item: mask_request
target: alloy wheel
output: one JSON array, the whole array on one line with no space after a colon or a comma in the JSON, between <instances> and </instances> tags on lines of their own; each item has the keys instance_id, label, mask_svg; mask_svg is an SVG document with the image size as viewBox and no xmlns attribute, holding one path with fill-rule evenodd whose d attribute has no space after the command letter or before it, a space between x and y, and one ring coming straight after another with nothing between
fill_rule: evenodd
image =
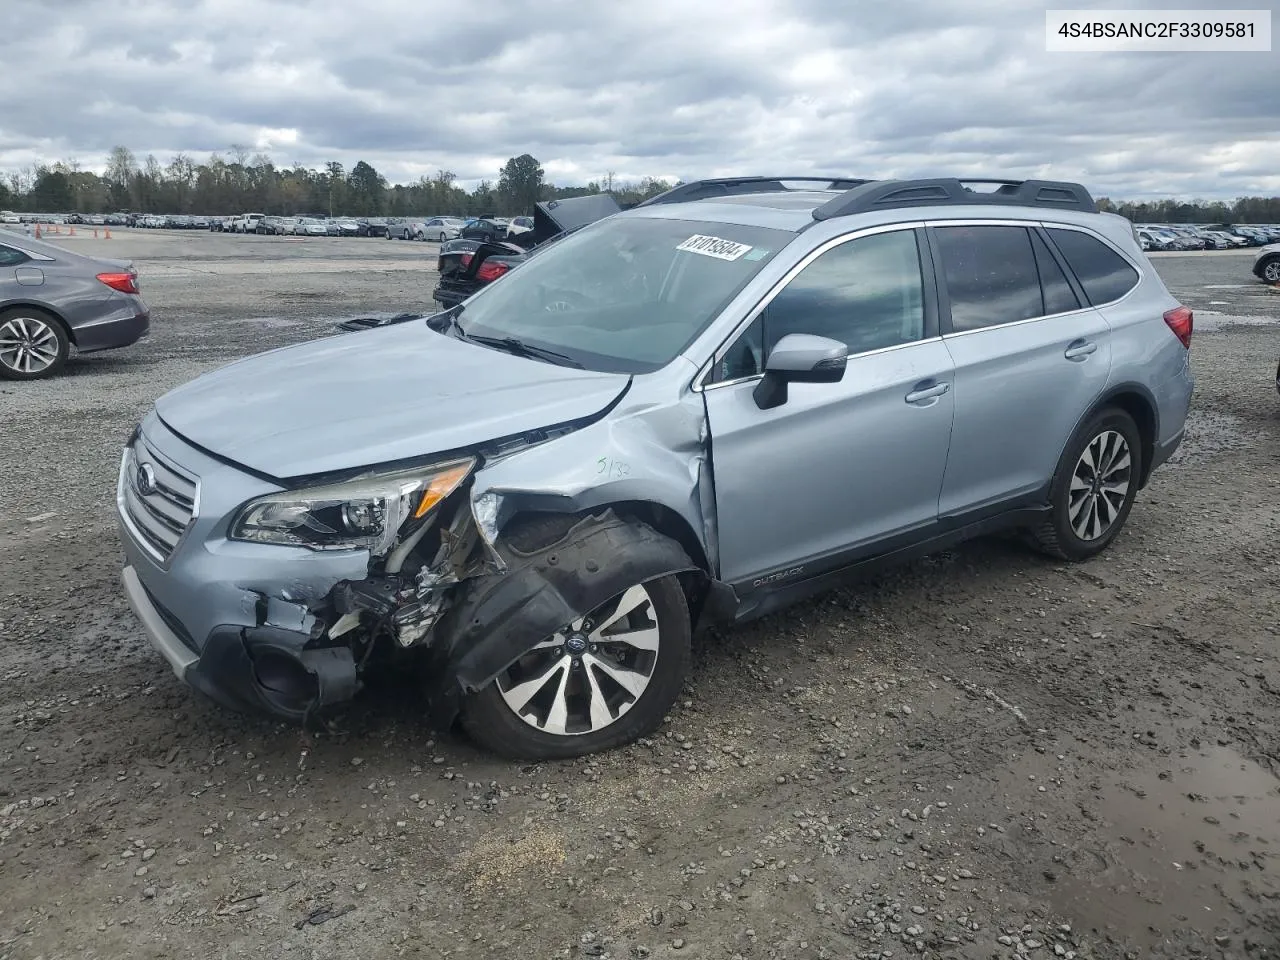
<instances>
[{"instance_id":1,"label":"alloy wheel","mask_svg":"<svg viewBox=\"0 0 1280 960\"><path fill-rule=\"evenodd\" d=\"M594 733L616 722L642 697L654 676L660 645L660 627L655 616L653 598L645 584L635 585L532 648L498 677L497 686L505 705L528 725L551 735L572 736Z\"/></svg>"},{"instance_id":2,"label":"alloy wheel","mask_svg":"<svg viewBox=\"0 0 1280 960\"><path fill-rule=\"evenodd\" d=\"M1108 430L1098 434L1084 448L1072 474L1068 492L1068 517L1074 532L1083 541L1095 541L1111 529L1128 498L1133 481L1132 459L1127 441L1118 431Z\"/></svg>"},{"instance_id":3,"label":"alloy wheel","mask_svg":"<svg viewBox=\"0 0 1280 960\"><path fill-rule=\"evenodd\" d=\"M37 374L47 369L57 361L60 349L57 336L48 322L36 317L19 317L10 318L0 326L0 364L19 374Z\"/></svg>"},{"instance_id":4,"label":"alloy wheel","mask_svg":"<svg viewBox=\"0 0 1280 960\"><path fill-rule=\"evenodd\" d=\"M1263 269L1263 275L1265 280L1270 283L1280 283L1280 258L1272 260L1265 265Z\"/></svg>"}]
</instances>

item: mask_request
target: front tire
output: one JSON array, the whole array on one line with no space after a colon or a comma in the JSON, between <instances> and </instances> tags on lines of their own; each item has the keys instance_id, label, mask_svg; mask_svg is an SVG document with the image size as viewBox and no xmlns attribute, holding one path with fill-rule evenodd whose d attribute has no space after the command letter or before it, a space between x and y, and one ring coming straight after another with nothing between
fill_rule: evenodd
<instances>
[{"instance_id":1,"label":"front tire","mask_svg":"<svg viewBox=\"0 0 1280 960\"><path fill-rule=\"evenodd\" d=\"M1275 256L1265 261L1262 267L1261 275L1264 282L1274 285L1280 285L1280 256Z\"/></svg>"},{"instance_id":2,"label":"front tire","mask_svg":"<svg viewBox=\"0 0 1280 960\"><path fill-rule=\"evenodd\" d=\"M1097 555L1107 548L1124 526L1136 496L1143 468L1141 438L1136 424L1128 412L1110 406L1098 412L1078 431L1063 456L1051 487L1049 516L1032 534L1035 545L1050 556L1069 561L1082 561Z\"/></svg>"},{"instance_id":3,"label":"front tire","mask_svg":"<svg viewBox=\"0 0 1280 960\"><path fill-rule=\"evenodd\" d=\"M17 308L0 312L0 379L15 380L34 380L54 375L63 367L70 353L70 343L67 333L59 321L42 312L27 308Z\"/></svg>"},{"instance_id":4,"label":"front tire","mask_svg":"<svg viewBox=\"0 0 1280 960\"><path fill-rule=\"evenodd\" d=\"M681 691L690 666L691 619L685 595L677 577L669 575L629 586L529 649L482 689L465 697L461 721L470 738L501 756L523 760L571 759L622 745L657 730Z\"/></svg>"}]
</instances>

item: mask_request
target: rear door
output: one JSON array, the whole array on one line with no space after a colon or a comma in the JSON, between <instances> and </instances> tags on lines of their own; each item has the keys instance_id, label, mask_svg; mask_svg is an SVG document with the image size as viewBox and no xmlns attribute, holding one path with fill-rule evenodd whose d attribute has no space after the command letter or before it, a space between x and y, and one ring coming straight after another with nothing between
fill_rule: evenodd
<instances>
[{"instance_id":1,"label":"rear door","mask_svg":"<svg viewBox=\"0 0 1280 960\"><path fill-rule=\"evenodd\" d=\"M1061 452L1082 416L1102 394L1108 382L1111 364L1111 331L1106 319L1086 302L1075 279L1068 274L1064 260L1038 225L1015 222L936 222L929 229L940 281L942 336L955 366L955 420L938 512L943 521L968 521L1009 508L1042 501Z\"/></svg>"}]
</instances>

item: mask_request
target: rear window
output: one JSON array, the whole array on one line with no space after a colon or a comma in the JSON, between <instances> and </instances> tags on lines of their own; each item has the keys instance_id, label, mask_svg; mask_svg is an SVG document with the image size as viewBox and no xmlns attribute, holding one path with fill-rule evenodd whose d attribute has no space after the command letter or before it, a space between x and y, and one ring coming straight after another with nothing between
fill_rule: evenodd
<instances>
[{"instance_id":1,"label":"rear window","mask_svg":"<svg viewBox=\"0 0 1280 960\"><path fill-rule=\"evenodd\" d=\"M1138 282L1139 274L1125 259L1101 241L1080 231L1049 228L1048 233L1061 252L1078 279L1092 305L1096 306L1112 302L1127 294Z\"/></svg>"},{"instance_id":2,"label":"rear window","mask_svg":"<svg viewBox=\"0 0 1280 960\"><path fill-rule=\"evenodd\" d=\"M10 247L0 245L0 266L12 266L20 264L27 261L30 258L23 252Z\"/></svg>"}]
</instances>

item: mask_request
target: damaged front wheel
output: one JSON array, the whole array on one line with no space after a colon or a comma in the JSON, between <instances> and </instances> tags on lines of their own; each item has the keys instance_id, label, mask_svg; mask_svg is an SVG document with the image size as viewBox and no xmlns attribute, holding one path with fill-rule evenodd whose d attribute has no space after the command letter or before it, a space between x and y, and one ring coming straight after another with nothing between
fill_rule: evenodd
<instances>
[{"instance_id":1,"label":"damaged front wheel","mask_svg":"<svg viewBox=\"0 0 1280 960\"><path fill-rule=\"evenodd\" d=\"M540 642L509 666L492 683L469 697L464 712L464 724L471 737L499 753L522 759L552 759L579 756L626 743L655 730L678 695L688 670L690 654L690 618L684 594L675 576L666 576L630 587Z\"/></svg>"}]
</instances>

